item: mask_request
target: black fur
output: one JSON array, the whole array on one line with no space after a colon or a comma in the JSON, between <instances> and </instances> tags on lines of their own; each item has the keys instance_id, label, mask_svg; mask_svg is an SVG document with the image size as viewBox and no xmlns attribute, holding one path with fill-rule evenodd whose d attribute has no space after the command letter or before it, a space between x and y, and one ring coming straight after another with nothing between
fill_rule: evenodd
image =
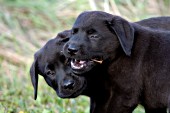
<instances>
[{"instance_id":1,"label":"black fur","mask_svg":"<svg viewBox=\"0 0 170 113\"><path fill-rule=\"evenodd\" d=\"M146 113L165 113L168 106L168 97L170 93L170 32L161 30L155 30L145 27L143 27L136 23L131 23L120 17L109 14L104 12L96 11L89 12L85 12L79 15L72 29L72 35L69 41L65 44L64 49L64 54L68 57L79 60L89 60L98 57L102 58L104 64L98 65L102 68L97 69L97 66L91 67L92 71L95 71L93 75L89 74L86 76L89 77L98 76L94 78L95 83L89 83L93 84L88 86L93 87L94 84L95 88L98 80L99 81L98 85L102 87L98 89L100 93L90 93L91 101L91 113L132 113L132 112L138 104L142 104L144 106ZM73 53L68 52L74 47ZM99 75L101 70L105 74ZM83 74L79 71L76 71L76 73ZM88 80L93 80L92 78Z\"/></svg>"},{"instance_id":2,"label":"black fur","mask_svg":"<svg viewBox=\"0 0 170 113\"><path fill-rule=\"evenodd\" d=\"M81 94L82 95L86 95L90 97L91 103L90 109L90 113L106 113L113 94L111 90L112 90L112 84L109 79L110 79L108 74L107 73L107 66L108 68L107 62L103 62L105 63L101 65L93 65L95 66L92 70L87 73L78 76L71 73L71 69L69 64L68 66L67 61L65 57L63 56L62 51L63 44L69 40L70 35L70 31L65 31L60 33L59 33L57 37L53 39L46 43L46 45L37 52L35 54L34 62L32 65L30 72L35 93L35 100L37 96L38 78L38 74L41 74L45 79L50 86L57 92L58 92L60 97L65 98L70 98L75 97ZM168 27L170 23L170 18L168 17L159 17L155 18L152 18L144 20L137 22L139 24L150 27L150 28L160 30L169 30L170 26ZM69 80L73 81L77 84L72 88L65 89L63 86L65 84L63 80L69 81ZM45 69L45 65L49 64L50 61L51 66L52 68L54 64L56 66L54 71L51 72ZM50 76L46 75L45 70L49 73L55 72L56 73L54 76ZM76 86L79 84L80 86L83 84L82 89L81 87L79 91L76 91L80 88ZM65 82L68 83L70 82Z\"/></svg>"},{"instance_id":3,"label":"black fur","mask_svg":"<svg viewBox=\"0 0 170 113\"><path fill-rule=\"evenodd\" d=\"M32 83L34 87L34 99L38 98L37 97L38 78L38 74L42 75L49 86L53 88L55 90L59 97L66 98L72 98L77 96L81 94L83 89L86 85L84 77L80 77L76 76L71 73L71 69L69 65L67 60L61 51L64 43L69 40L70 32L71 31L64 31L60 33L59 33L56 38L50 40L39 50L35 53L34 57L34 61L31 67L30 72Z\"/></svg>"}]
</instances>

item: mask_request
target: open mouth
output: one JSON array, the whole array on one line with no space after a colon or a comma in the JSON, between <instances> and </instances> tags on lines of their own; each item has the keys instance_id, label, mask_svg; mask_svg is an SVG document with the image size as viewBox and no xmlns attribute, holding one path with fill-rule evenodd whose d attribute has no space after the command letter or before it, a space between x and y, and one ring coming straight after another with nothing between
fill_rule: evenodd
<instances>
[{"instance_id":1,"label":"open mouth","mask_svg":"<svg viewBox=\"0 0 170 113\"><path fill-rule=\"evenodd\" d=\"M98 58L93 58L95 59L87 60L82 60L72 59L71 62L71 68L77 70L87 69L86 68L87 66L88 68L88 66L93 64L96 63L102 64L103 60L102 60Z\"/></svg>"},{"instance_id":2,"label":"open mouth","mask_svg":"<svg viewBox=\"0 0 170 113\"><path fill-rule=\"evenodd\" d=\"M80 60L72 59L71 61L71 65L72 69L74 69L79 70L84 68L88 66L86 65L88 65L90 61L86 60Z\"/></svg>"}]
</instances>

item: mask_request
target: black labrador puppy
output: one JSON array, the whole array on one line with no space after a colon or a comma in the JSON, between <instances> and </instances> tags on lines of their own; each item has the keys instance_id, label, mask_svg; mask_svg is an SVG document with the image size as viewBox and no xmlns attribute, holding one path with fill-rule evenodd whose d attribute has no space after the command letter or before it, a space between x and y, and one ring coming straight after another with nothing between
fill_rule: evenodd
<instances>
[{"instance_id":1,"label":"black labrador puppy","mask_svg":"<svg viewBox=\"0 0 170 113\"><path fill-rule=\"evenodd\" d=\"M106 70L104 64L95 66L91 71L87 73L80 76L75 75L71 73L71 69L69 65L68 64L69 60L63 56L62 52L62 48L64 44L64 43L68 41L70 36L70 31L66 31L59 33L56 38L50 40L39 50L35 53L34 57L34 61L31 68L30 72L32 81L34 87L35 95L35 100L37 96L38 78L38 74L42 75L46 81L48 85L54 89L61 98L72 98L77 96L81 94L81 95L85 95L89 96L91 101L91 105L90 109L91 113L95 113L105 111L106 106L105 108L102 103L109 103L110 99L110 85L108 76L104 76L102 75L106 75L107 71ZM147 26L158 29L158 27L156 27L160 22L159 29L170 30L170 25L168 29L167 23L168 25L170 22L170 18L168 17L158 17L156 18L152 18L144 20L137 22L137 23L142 25ZM105 68L102 67L104 66Z\"/></svg>"},{"instance_id":2,"label":"black labrador puppy","mask_svg":"<svg viewBox=\"0 0 170 113\"><path fill-rule=\"evenodd\" d=\"M32 83L34 87L34 99L38 98L37 97L38 78L38 74L42 75L44 78L47 84L55 90L59 97L64 98L72 98L77 96L81 94L86 84L85 81L84 77L79 77L72 74L71 71L70 65L68 65L68 61L62 53L63 44L65 44L65 42L69 40L70 32L71 31L67 30L60 33L56 36L56 38L50 40L39 50L35 53L34 57L34 61L31 67L30 72Z\"/></svg>"},{"instance_id":3,"label":"black labrador puppy","mask_svg":"<svg viewBox=\"0 0 170 113\"><path fill-rule=\"evenodd\" d=\"M71 65L72 69L75 74L81 74L90 70L95 70L99 72L103 70L104 73L100 82L105 90L101 95L98 92L97 98L91 99L91 103L92 108L91 113L131 113L136 107L139 103L143 105L145 109L146 113L166 113L168 105L168 98L170 95L170 32L167 31L155 30L145 27L135 23L131 23L120 17L109 14L104 12L96 11L89 12L85 12L79 15L73 26L72 30L72 34L70 40L65 44L64 48L64 52L65 56L72 58ZM101 63L100 67L104 67L99 70L95 69L97 63ZM95 73L97 77L101 78L100 73Z\"/></svg>"}]
</instances>

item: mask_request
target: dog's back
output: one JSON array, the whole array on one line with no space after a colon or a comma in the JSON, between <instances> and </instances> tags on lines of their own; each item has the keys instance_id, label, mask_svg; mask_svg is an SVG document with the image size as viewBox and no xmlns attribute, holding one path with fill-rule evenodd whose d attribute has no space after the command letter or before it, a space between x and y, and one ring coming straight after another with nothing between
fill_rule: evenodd
<instances>
[{"instance_id":1,"label":"dog's back","mask_svg":"<svg viewBox=\"0 0 170 113\"><path fill-rule=\"evenodd\" d=\"M134 23L136 23L146 27L158 30L168 30L169 32L170 28L170 17L168 16L165 16L161 17L156 17L145 19Z\"/></svg>"}]
</instances>

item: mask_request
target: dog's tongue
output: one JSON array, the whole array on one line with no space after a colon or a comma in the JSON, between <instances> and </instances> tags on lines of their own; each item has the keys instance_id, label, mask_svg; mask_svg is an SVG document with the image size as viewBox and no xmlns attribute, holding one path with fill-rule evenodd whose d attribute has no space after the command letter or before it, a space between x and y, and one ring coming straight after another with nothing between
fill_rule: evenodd
<instances>
[{"instance_id":1,"label":"dog's tongue","mask_svg":"<svg viewBox=\"0 0 170 113\"><path fill-rule=\"evenodd\" d=\"M86 65L86 61L81 60L77 60L75 59L71 61L71 67L74 69L81 69L85 67Z\"/></svg>"}]
</instances>

